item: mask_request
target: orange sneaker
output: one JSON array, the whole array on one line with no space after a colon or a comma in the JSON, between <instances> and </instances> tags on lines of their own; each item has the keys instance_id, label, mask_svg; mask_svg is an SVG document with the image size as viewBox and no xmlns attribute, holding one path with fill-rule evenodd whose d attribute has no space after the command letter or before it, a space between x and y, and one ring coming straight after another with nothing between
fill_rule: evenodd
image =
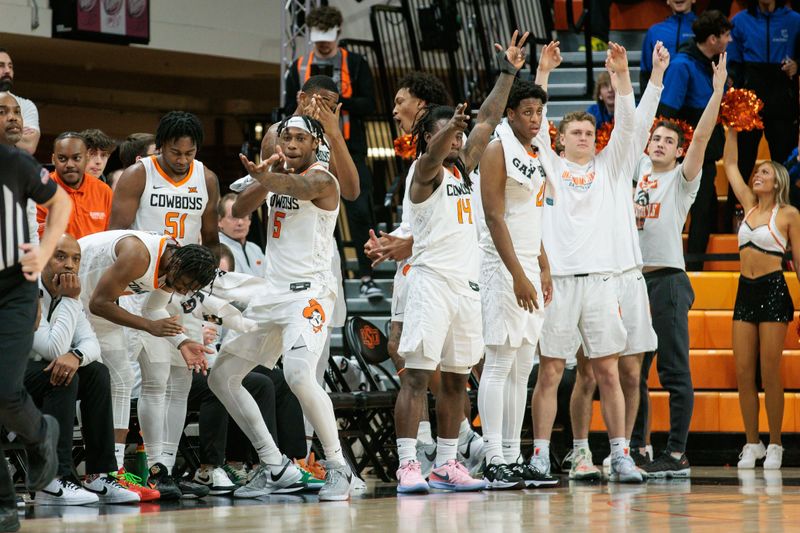
<instances>
[{"instance_id":1,"label":"orange sneaker","mask_svg":"<svg viewBox=\"0 0 800 533\"><path fill-rule=\"evenodd\" d=\"M141 502L157 500L160 498L160 491L146 487L141 484L142 480L140 477L128 472L124 468L120 468L117 472L110 473L109 476L115 478L120 485L129 490L138 494Z\"/></svg>"}]
</instances>

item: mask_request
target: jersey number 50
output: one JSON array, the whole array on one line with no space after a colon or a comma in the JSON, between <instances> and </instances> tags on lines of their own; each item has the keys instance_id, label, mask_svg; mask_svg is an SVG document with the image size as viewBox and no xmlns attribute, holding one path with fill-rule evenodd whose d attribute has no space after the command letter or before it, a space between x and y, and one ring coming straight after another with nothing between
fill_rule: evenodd
<instances>
[{"instance_id":1,"label":"jersey number 50","mask_svg":"<svg viewBox=\"0 0 800 533\"><path fill-rule=\"evenodd\" d=\"M165 216L165 228L166 226L165 234L177 239L181 239L184 238L185 230L185 221L188 213L168 212Z\"/></svg>"}]
</instances>

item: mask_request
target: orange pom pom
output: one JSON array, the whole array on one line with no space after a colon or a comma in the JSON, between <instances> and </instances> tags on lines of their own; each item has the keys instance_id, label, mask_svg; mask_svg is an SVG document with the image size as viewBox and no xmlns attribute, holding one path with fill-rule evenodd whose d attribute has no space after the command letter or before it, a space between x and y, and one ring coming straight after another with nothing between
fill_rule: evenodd
<instances>
[{"instance_id":1,"label":"orange pom pom","mask_svg":"<svg viewBox=\"0 0 800 533\"><path fill-rule=\"evenodd\" d=\"M559 134L558 129L553 121L548 121L548 125L549 133L551 141L551 146L554 151L557 151L556 144L557 139Z\"/></svg>"},{"instance_id":2,"label":"orange pom pom","mask_svg":"<svg viewBox=\"0 0 800 533\"><path fill-rule=\"evenodd\" d=\"M738 131L750 131L764 128L763 122L759 114L764 105L763 101L759 99L753 91L745 89L737 89L731 88L726 93L722 100L719 116L719 122Z\"/></svg>"},{"instance_id":3,"label":"orange pom pom","mask_svg":"<svg viewBox=\"0 0 800 533\"><path fill-rule=\"evenodd\" d=\"M416 146L411 134L407 134L395 139L393 143L396 155L407 160L413 160L416 156Z\"/></svg>"},{"instance_id":4,"label":"orange pom pom","mask_svg":"<svg viewBox=\"0 0 800 533\"><path fill-rule=\"evenodd\" d=\"M598 153L605 148L608 143L610 139L611 133L614 127L614 121L605 123L596 130L596 153Z\"/></svg>"}]
</instances>

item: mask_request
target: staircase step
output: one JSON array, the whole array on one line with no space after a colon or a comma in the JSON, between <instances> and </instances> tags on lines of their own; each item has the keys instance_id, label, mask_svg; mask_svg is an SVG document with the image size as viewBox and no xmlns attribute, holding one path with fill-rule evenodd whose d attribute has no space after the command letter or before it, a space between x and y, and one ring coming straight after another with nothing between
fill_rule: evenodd
<instances>
[{"instance_id":1,"label":"staircase step","mask_svg":"<svg viewBox=\"0 0 800 533\"><path fill-rule=\"evenodd\" d=\"M348 279L344 281L345 296L348 300L352 298L361 298L360 291L360 287L361 283L360 279ZM393 279L374 279L376 284L384 293L387 298L391 298L393 291Z\"/></svg>"},{"instance_id":2,"label":"staircase step","mask_svg":"<svg viewBox=\"0 0 800 533\"><path fill-rule=\"evenodd\" d=\"M377 303L371 303L365 298L357 297L359 298L347 298L346 304L349 315L388 315L391 311L391 298L385 298L381 301Z\"/></svg>"},{"instance_id":3,"label":"staircase step","mask_svg":"<svg viewBox=\"0 0 800 533\"><path fill-rule=\"evenodd\" d=\"M586 95L586 82L577 82L573 83L548 83L548 97L562 97L584 98ZM640 90L638 81L634 81L632 85L635 94L639 94Z\"/></svg>"},{"instance_id":4,"label":"staircase step","mask_svg":"<svg viewBox=\"0 0 800 533\"><path fill-rule=\"evenodd\" d=\"M566 66L585 65L585 52L572 51L570 52L562 52L562 64ZM641 50L628 50L628 59L629 65L639 65L641 61ZM592 52L592 61L595 66L603 66L607 57L607 53L605 51L599 52Z\"/></svg>"},{"instance_id":5,"label":"staircase step","mask_svg":"<svg viewBox=\"0 0 800 533\"><path fill-rule=\"evenodd\" d=\"M549 79L549 85L557 84L585 82L586 76L586 69L583 67L562 67L553 70ZM640 72L640 68L637 63L637 66L630 66L629 70L632 81L638 80ZM595 79L606 69L602 68L594 68L593 72Z\"/></svg>"}]
</instances>

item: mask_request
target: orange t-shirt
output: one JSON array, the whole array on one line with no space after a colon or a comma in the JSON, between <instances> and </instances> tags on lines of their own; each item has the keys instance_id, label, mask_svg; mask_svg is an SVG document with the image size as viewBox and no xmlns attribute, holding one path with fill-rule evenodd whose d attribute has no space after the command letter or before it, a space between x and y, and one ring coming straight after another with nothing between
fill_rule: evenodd
<instances>
[{"instance_id":1,"label":"orange t-shirt","mask_svg":"<svg viewBox=\"0 0 800 533\"><path fill-rule=\"evenodd\" d=\"M62 182L56 172L51 172L50 176L61 188L67 192L73 204L73 208L66 232L78 240L84 236L107 230L111 211L112 201L112 191L110 187L98 179L86 173L80 187L76 190ZM37 221L39 225L38 233L41 238L48 210L37 205Z\"/></svg>"}]
</instances>

